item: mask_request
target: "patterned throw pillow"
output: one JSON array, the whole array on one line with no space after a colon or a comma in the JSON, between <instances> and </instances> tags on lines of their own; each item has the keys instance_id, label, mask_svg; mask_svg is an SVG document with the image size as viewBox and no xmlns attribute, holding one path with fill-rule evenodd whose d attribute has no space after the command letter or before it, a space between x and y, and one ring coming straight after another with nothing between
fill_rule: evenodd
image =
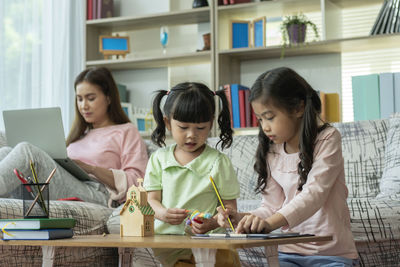
<instances>
[{"instance_id":1,"label":"patterned throw pillow","mask_svg":"<svg viewBox=\"0 0 400 267\"><path fill-rule=\"evenodd\" d=\"M381 193L376 197L383 197L395 194L400 192L400 117L394 117L390 119L390 125L387 136L387 140L385 154L385 166L382 177L380 183L380 187Z\"/></svg>"},{"instance_id":2,"label":"patterned throw pillow","mask_svg":"<svg viewBox=\"0 0 400 267\"><path fill-rule=\"evenodd\" d=\"M220 146L217 147L221 152L226 154L230 159L237 175L238 180L240 185L240 199L254 199L258 200L262 198L260 194L255 194L254 189L256 188L257 180L257 176L253 168L255 160L255 154L258 144L258 140L257 136L253 135L248 135L246 136L234 136L233 141L231 147L223 150L222 151ZM212 138L208 138L207 144L214 148L219 140L219 138L214 137Z\"/></svg>"},{"instance_id":3,"label":"patterned throw pillow","mask_svg":"<svg viewBox=\"0 0 400 267\"><path fill-rule=\"evenodd\" d=\"M383 171L386 139L388 120L381 120L359 121L347 123L338 123L332 124L340 131L342 138L342 149L343 153L346 183L349 190L349 197L374 197L380 192L379 188L379 184Z\"/></svg>"}]
</instances>

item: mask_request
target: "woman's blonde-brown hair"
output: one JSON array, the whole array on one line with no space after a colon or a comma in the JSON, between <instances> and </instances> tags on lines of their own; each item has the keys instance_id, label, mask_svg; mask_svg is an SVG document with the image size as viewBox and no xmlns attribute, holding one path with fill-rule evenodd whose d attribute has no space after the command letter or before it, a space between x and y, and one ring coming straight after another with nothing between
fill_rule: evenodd
<instances>
[{"instance_id":1,"label":"woman's blonde-brown hair","mask_svg":"<svg viewBox=\"0 0 400 267\"><path fill-rule=\"evenodd\" d=\"M125 123L130 122L129 118L123 110L120 103L120 99L117 86L111 73L107 68L101 67L94 68L89 68L83 71L76 77L74 85L75 92L79 83L86 82L98 86L107 97L109 98L110 102L107 112L110 120L116 124L121 124ZM93 128L92 124L86 122L80 113L76 101L75 102L75 118L68 136L67 141L67 146L82 137L86 130Z\"/></svg>"}]
</instances>

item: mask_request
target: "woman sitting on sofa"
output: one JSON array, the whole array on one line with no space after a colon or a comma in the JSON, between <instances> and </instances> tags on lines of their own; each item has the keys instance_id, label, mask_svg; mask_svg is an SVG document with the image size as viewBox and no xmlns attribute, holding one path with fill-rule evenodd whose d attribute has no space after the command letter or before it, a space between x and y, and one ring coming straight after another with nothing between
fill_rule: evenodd
<instances>
[{"instance_id":1,"label":"woman sitting on sofa","mask_svg":"<svg viewBox=\"0 0 400 267\"><path fill-rule=\"evenodd\" d=\"M71 197L77 197L85 201L105 205L114 206L124 201L126 197L126 191L131 185L136 184L137 178L143 177L148 159L146 147L135 126L131 123L121 107L117 87L110 71L105 68L91 68L85 70L78 75L75 81L75 92L76 96L75 109L75 118L67 140L67 148L68 156L72 159L94 179L90 181L81 181L58 165L47 153L29 143L23 142L15 146L15 148L5 147L0 148L0 197L10 197L20 184L19 180L14 176L13 169L17 169L27 176L30 172L29 160L36 162L39 182L43 182L51 171L57 166L57 170L51 182L50 199L55 199Z\"/></svg>"}]
</instances>

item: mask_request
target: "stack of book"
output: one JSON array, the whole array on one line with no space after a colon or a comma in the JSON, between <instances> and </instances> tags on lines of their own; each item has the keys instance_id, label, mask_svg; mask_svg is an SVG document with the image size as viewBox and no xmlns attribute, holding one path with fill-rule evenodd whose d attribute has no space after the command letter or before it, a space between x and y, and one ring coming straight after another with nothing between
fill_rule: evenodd
<instances>
[{"instance_id":1,"label":"stack of book","mask_svg":"<svg viewBox=\"0 0 400 267\"><path fill-rule=\"evenodd\" d=\"M97 19L113 17L113 4L114 6L113 0L87 0L87 20Z\"/></svg>"},{"instance_id":2,"label":"stack of book","mask_svg":"<svg viewBox=\"0 0 400 267\"><path fill-rule=\"evenodd\" d=\"M395 33L400 32L400 0L385 0L374 24L370 34L373 35L382 34Z\"/></svg>"},{"instance_id":3,"label":"stack of book","mask_svg":"<svg viewBox=\"0 0 400 267\"><path fill-rule=\"evenodd\" d=\"M250 91L248 87L238 84L227 84L223 86L229 105L231 116L231 124L233 128L256 127L258 126L258 122L252 109L249 100Z\"/></svg>"},{"instance_id":4,"label":"stack of book","mask_svg":"<svg viewBox=\"0 0 400 267\"><path fill-rule=\"evenodd\" d=\"M75 226L76 220L72 218L37 218L33 219L0 219L1 238L4 240L45 240L65 238L71 238L73 235L73 227Z\"/></svg>"}]
</instances>

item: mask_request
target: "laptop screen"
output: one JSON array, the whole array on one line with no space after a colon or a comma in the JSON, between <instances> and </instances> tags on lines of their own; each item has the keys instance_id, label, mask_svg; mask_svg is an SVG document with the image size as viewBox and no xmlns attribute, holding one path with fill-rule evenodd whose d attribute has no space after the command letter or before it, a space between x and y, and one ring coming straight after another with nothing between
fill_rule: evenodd
<instances>
[{"instance_id":1,"label":"laptop screen","mask_svg":"<svg viewBox=\"0 0 400 267\"><path fill-rule=\"evenodd\" d=\"M26 109L18 110L7 110L3 111L3 117L7 142L9 146L13 147L21 142L28 142L40 148L49 154L54 159L62 159L67 158L66 141L62 121L61 110L58 106L53 108Z\"/></svg>"}]
</instances>

